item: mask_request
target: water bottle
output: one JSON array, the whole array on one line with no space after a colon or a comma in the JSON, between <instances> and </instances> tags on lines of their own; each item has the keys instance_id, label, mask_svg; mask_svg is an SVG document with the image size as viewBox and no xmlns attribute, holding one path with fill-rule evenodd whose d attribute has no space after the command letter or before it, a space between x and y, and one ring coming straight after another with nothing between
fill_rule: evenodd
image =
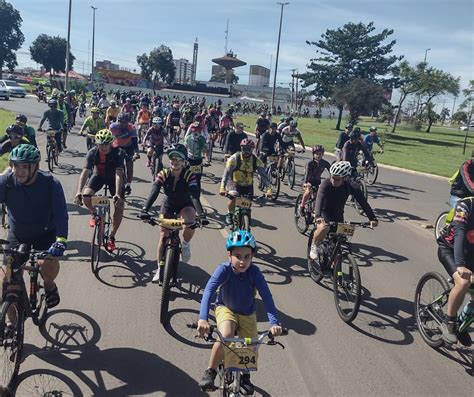
<instances>
[{"instance_id":1,"label":"water bottle","mask_svg":"<svg viewBox=\"0 0 474 397\"><path fill-rule=\"evenodd\" d=\"M459 316L458 318L459 324L461 324L468 318L473 314L474 310L474 305L472 300L465 305L463 310Z\"/></svg>"}]
</instances>

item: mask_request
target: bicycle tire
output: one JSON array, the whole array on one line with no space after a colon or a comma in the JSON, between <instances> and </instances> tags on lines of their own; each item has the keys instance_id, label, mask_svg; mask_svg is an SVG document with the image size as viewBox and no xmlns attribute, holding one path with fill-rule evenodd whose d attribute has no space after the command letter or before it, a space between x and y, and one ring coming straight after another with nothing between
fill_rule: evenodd
<instances>
[{"instance_id":1,"label":"bicycle tire","mask_svg":"<svg viewBox=\"0 0 474 397\"><path fill-rule=\"evenodd\" d=\"M447 303L449 293L444 293L450 290L450 286L444 277L440 274L436 272L428 272L422 276L418 283L416 288L414 301L416 322L422 338L431 348L440 348L444 343L442 336L441 330L437 322L433 320L435 327L430 329L427 324L434 315L429 313L425 310L428 306L430 310L435 311L439 319L443 320L445 315L443 309L443 308ZM426 305L423 301L422 293L425 287L430 280L433 280L437 284L436 291L433 291L433 287L431 287L432 294L429 294L426 299Z\"/></svg>"},{"instance_id":2,"label":"bicycle tire","mask_svg":"<svg viewBox=\"0 0 474 397\"><path fill-rule=\"evenodd\" d=\"M229 397L228 382L228 376L225 370L223 363L220 363L218 367L217 373L218 381L218 396L221 397Z\"/></svg>"},{"instance_id":3,"label":"bicycle tire","mask_svg":"<svg viewBox=\"0 0 474 397\"><path fill-rule=\"evenodd\" d=\"M303 194L299 194L297 197L295 204L294 211L295 224L296 228L299 233L304 234L307 230L309 226L307 222L306 217L304 212L304 208L300 210L300 206L303 196Z\"/></svg>"},{"instance_id":4,"label":"bicycle tire","mask_svg":"<svg viewBox=\"0 0 474 397\"><path fill-rule=\"evenodd\" d=\"M13 389L20 368L24 339L24 329L25 313L18 301L12 301L7 298L1 305L0 316L0 355L2 362L2 369L0 373L0 384L9 390ZM11 311L13 307L16 313L16 320L12 327L6 328L7 314L10 310L10 320L11 318ZM5 371L7 367L9 370Z\"/></svg>"},{"instance_id":5,"label":"bicycle tire","mask_svg":"<svg viewBox=\"0 0 474 397\"><path fill-rule=\"evenodd\" d=\"M55 164L54 161L53 152L53 148L50 146L48 146L47 151L47 156L48 168L50 172L53 172Z\"/></svg>"},{"instance_id":6,"label":"bicycle tire","mask_svg":"<svg viewBox=\"0 0 474 397\"><path fill-rule=\"evenodd\" d=\"M295 183L296 175L294 159L288 163L288 169L287 173L288 177L288 186L291 188L289 189L293 189Z\"/></svg>"},{"instance_id":7,"label":"bicycle tire","mask_svg":"<svg viewBox=\"0 0 474 397\"><path fill-rule=\"evenodd\" d=\"M316 283L319 283L322 279L323 277L323 273L321 265L319 258L315 260L311 259L310 256L310 252L313 239L313 236L316 230L317 229L313 229L310 234L309 239L308 237L307 252L307 265L310 276Z\"/></svg>"},{"instance_id":8,"label":"bicycle tire","mask_svg":"<svg viewBox=\"0 0 474 397\"><path fill-rule=\"evenodd\" d=\"M44 287L42 285L41 288L39 284L37 281L37 285L38 291L43 288L43 293L39 294L39 299L36 308L33 312L32 320L35 325L37 326L41 326L45 323L48 311L48 308L46 304L46 295L44 291Z\"/></svg>"},{"instance_id":9,"label":"bicycle tire","mask_svg":"<svg viewBox=\"0 0 474 397\"><path fill-rule=\"evenodd\" d=\"M339 316L346 323L350 323L354 320L358 313L361 301L361 281L359 269L354 257L350 254L344 254L337 259L334 268L334 296L336 308ZM344 297L351 307L347 309L342 307L343 305ZM347 260L349 267L347 270L343 268L343 263ZM349 294L352 291L353 298L348 298Z\"/></svg>"},{"instance_id":10,"label":"bicycle tire","mask_svg":"<svg viewBox=\"0 0 474 397\"><path fill-rule=\"evenodd\" d=\"M374 166L368 166L365 173L365 180L368 185L374 185L377 180L379 169L377 164L374 164Z\"/></svg>"},{"instance_id":11,"label":"bicycle tire","mask_svg":"<svg viewBox=\"0 0 474 397\"><path fill-rule=\"evenodd\" d=\"M100 225L96 223L92 237L91 244L91 270L93 274L97 274L98 267L100 262L100 254L102 243L102 238L100 235Z\"/></svg>"},{"instance_id":12,"label":"bicycle tire","mask_svg":"<svg viewBox=\"0 0 474 397\"><path fill-rule=\"evenodd\" d=\"M108 247L107 246L109 239L110 234L111 222L110 208L109 206L104 215L102 223L103 224L102 233L102 242L104 247Z\"/></svg>"},{"instance_id":13,"label":"bicycle tire","mask_svg":"<svg viewBox=\"0 0 474 397\"><path fill-rule=\"evenodd\" d=\"M53 156L54 162L57 167L59 167L59 151L57 147L53 147Z\"/></svg>"},{"instance_id":14,"label":"bicycle tire","mask_svg":"<svg viewBox=\"0 0 474 397\"><path fill-rule=\"evenodd\" d=\"M280 181L276 167L273 163L269 169L269 176L271 184L272 190L272 201L276 201L278 198L281 186Z\"/></svg>"},{"instance_id":15,"label":"bicycle tire","mask_svg":"<svg viewBox=\"0 0 474 397\"><path fill-rule=\"evenodd\" d=\"M449 213L448 211L445 211L441 213L436 220L434 227L434 232L436 241L438 239L441 231L444 227L446 224L446 219Z\"/></svg>"},{"instance_id":16,"label":"bicycle tire","mask_svg":"<svg viewBox=\"0 0 474 397\"><path fill-rule=\"evenodd\" d=\"M285 175L286 177L286 172L288 164L288 158L286 158L281 169L280 174L280 180L283 181L284 181Z\"/></svg>"},{"instance_id":17,"label":"bicycle tire","mask_svg":"<svg viewBox=\"0 0 474 397\"><path fill-rule=\"evenodd\" d=\"M167 246L165 254L165 265L163 279L161 299L160 310L160 323L164 325L168 322L168 314L169 304L171 289L171 283L173 275L173 268L175 261L175 250L173 246Z\"/></svg>"}]
</instances>

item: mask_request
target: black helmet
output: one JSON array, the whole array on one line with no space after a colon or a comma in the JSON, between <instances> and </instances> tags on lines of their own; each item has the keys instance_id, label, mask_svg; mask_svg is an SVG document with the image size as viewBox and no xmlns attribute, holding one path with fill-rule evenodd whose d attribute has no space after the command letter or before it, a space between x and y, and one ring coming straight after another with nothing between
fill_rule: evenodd
<instances>
[{"instance_id":1,"label":"black helmet","mask_svg":"<svg viewBox=\"0 0 474 397\"><path fill-rule=\"evenodd\" d=\"M11 134L24 135L25 132L24 131L22 127L17 124L13 124L9 126L8 126L6 130L6 134L9 135Z\"/></svg>"},{"instance_id":2,"label":"black helmet","mask_svg":"<svg viewBox=\"0 0 474 397\"><path fill-rule=\"evenodd\" d=\"M55 99L51 99L49 100L48 101L48 106L51 107L57 107L57 100Z\"/></svg>"},{"instance_id":3,"label":"black helmet","mask_svg":"<svg viewBox=\"0 0 474 397\"><path fill-rule=\"evenodd\" d=\"M361 135L360 128L358 128L354 129L349 135L349 138L352 139L359 139Z\"/></svg>"},{"instance_id":4,"label":"black helmet","mask_svg":"<svg viewBox=\"0 0 474 397\"><path fill-rule=\"evenodd\" d=\"M19 121L25 123L27 122L27 116L23 114L17 114L16 117L16 121Z\"/></svg>"},{"instance_id":5,"label":"black helmet","mask_svg":"<svg viewBox=\"0 0 474 397\"><path fill-rule=\"evenodd\" d=\"M119 113L117 117L117 122L121 122L126 121L128 122L128 115L125 113Z\"/></svg>"},{"instance_id":6,"label":"black helmet","mask_svg":"<svg viewBox=\"0 0 474 397\"><path fill-rule=\"evenodd\" d=\"M182 144L180 144L178 143L171 146L167 151L168 158L169 157L173 157L171 156L176 155L180 157L184 160L186 160L187 156L187 151L186 147Z\"/></svg>"},{"instance_id":7,"label":"black helmet","mask_svg":"<svg viewBox=\"0 0 474 397\"><path fill-rule=\"evenodd\" d=\"M350 123L349 123L344 127L347 129L352 129L353 127L354 126Z\"/></svg>"}]
</instances>

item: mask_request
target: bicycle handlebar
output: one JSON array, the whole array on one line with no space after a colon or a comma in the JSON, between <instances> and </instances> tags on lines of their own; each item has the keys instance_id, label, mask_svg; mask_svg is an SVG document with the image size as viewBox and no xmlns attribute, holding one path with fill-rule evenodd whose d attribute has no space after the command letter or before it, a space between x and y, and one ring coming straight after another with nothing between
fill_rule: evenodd
<instances>
[{"instance_id":1,"label":"bicycle handlebar","mask_svg":"<svg viewBox=\"0 0 474 397\"><path fill-rule=\"evenodd\" d=\"M0 253L16 256L20 256L24 255L33 256L37 259L44 259L50 255L48 251L40 250L29 249L27 244L23 243L18 246L19 247L13 248L0 248ZM11 243L6 240L0 239L0 246L7 245Z\"/></svg>"},{"instance_id":2,"label":"bicycle handlebar","mask_svg":"<svg viewBox=\"0 0 474 397\"><path fill-rule=\"evenodd\" d=\"M201 227L201 217L197 216L194 222L184 222L184 220L179 218L178 219L174 218L159 218L157 219L152 217L148 214L143 213L143 214L137 216L138 218L149 224L153 226L157 226L158 225L165 228L173 230L178 230L183 228L186 226L190 226L191 229L195 229Z\"/></svg>"}]
</instances>

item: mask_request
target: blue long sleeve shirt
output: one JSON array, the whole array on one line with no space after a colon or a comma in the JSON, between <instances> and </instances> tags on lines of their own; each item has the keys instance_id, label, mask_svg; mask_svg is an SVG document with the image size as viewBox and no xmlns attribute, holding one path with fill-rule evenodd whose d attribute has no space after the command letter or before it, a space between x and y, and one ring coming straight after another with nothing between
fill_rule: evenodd
<instances>
[{"instance_id":1,"label":"blue long sleeve shirt","mask_svg":"<svg viewBox=\"0 0 474 397\"><path fill-rule=\"evenodd\" d=\"M13 176L11 170L5 174L0 176L0 203L5 203L8 210L8 222L10 227L10 231L20 240L31 240L52 231L56 231L56 236L67 238L68 234L68 218L67 207L63 189L59 181L45 172L39 170L35 182L30 185L24 185L18 184Z\"/></svg>"},{"instance_id":2,"label":"blue long sleeve shirt","mask_svg":"<svg viewBox=\"0 0 474 397\"><path fill-rule=\"evenodd\" d=\"M257 290L264 303L270 325L274 325L278 324L276 309L271 293L262 273L257 266L251 264L247 271L243 273L234 273L230 262L224 262L219 265L209 280L206 286L201 303L199 319L208 320L208 316L211 302L215 302L217 306L225 306L236 314L249 315L256 311L255 293Z\"/></svg>"}]
</instances>

